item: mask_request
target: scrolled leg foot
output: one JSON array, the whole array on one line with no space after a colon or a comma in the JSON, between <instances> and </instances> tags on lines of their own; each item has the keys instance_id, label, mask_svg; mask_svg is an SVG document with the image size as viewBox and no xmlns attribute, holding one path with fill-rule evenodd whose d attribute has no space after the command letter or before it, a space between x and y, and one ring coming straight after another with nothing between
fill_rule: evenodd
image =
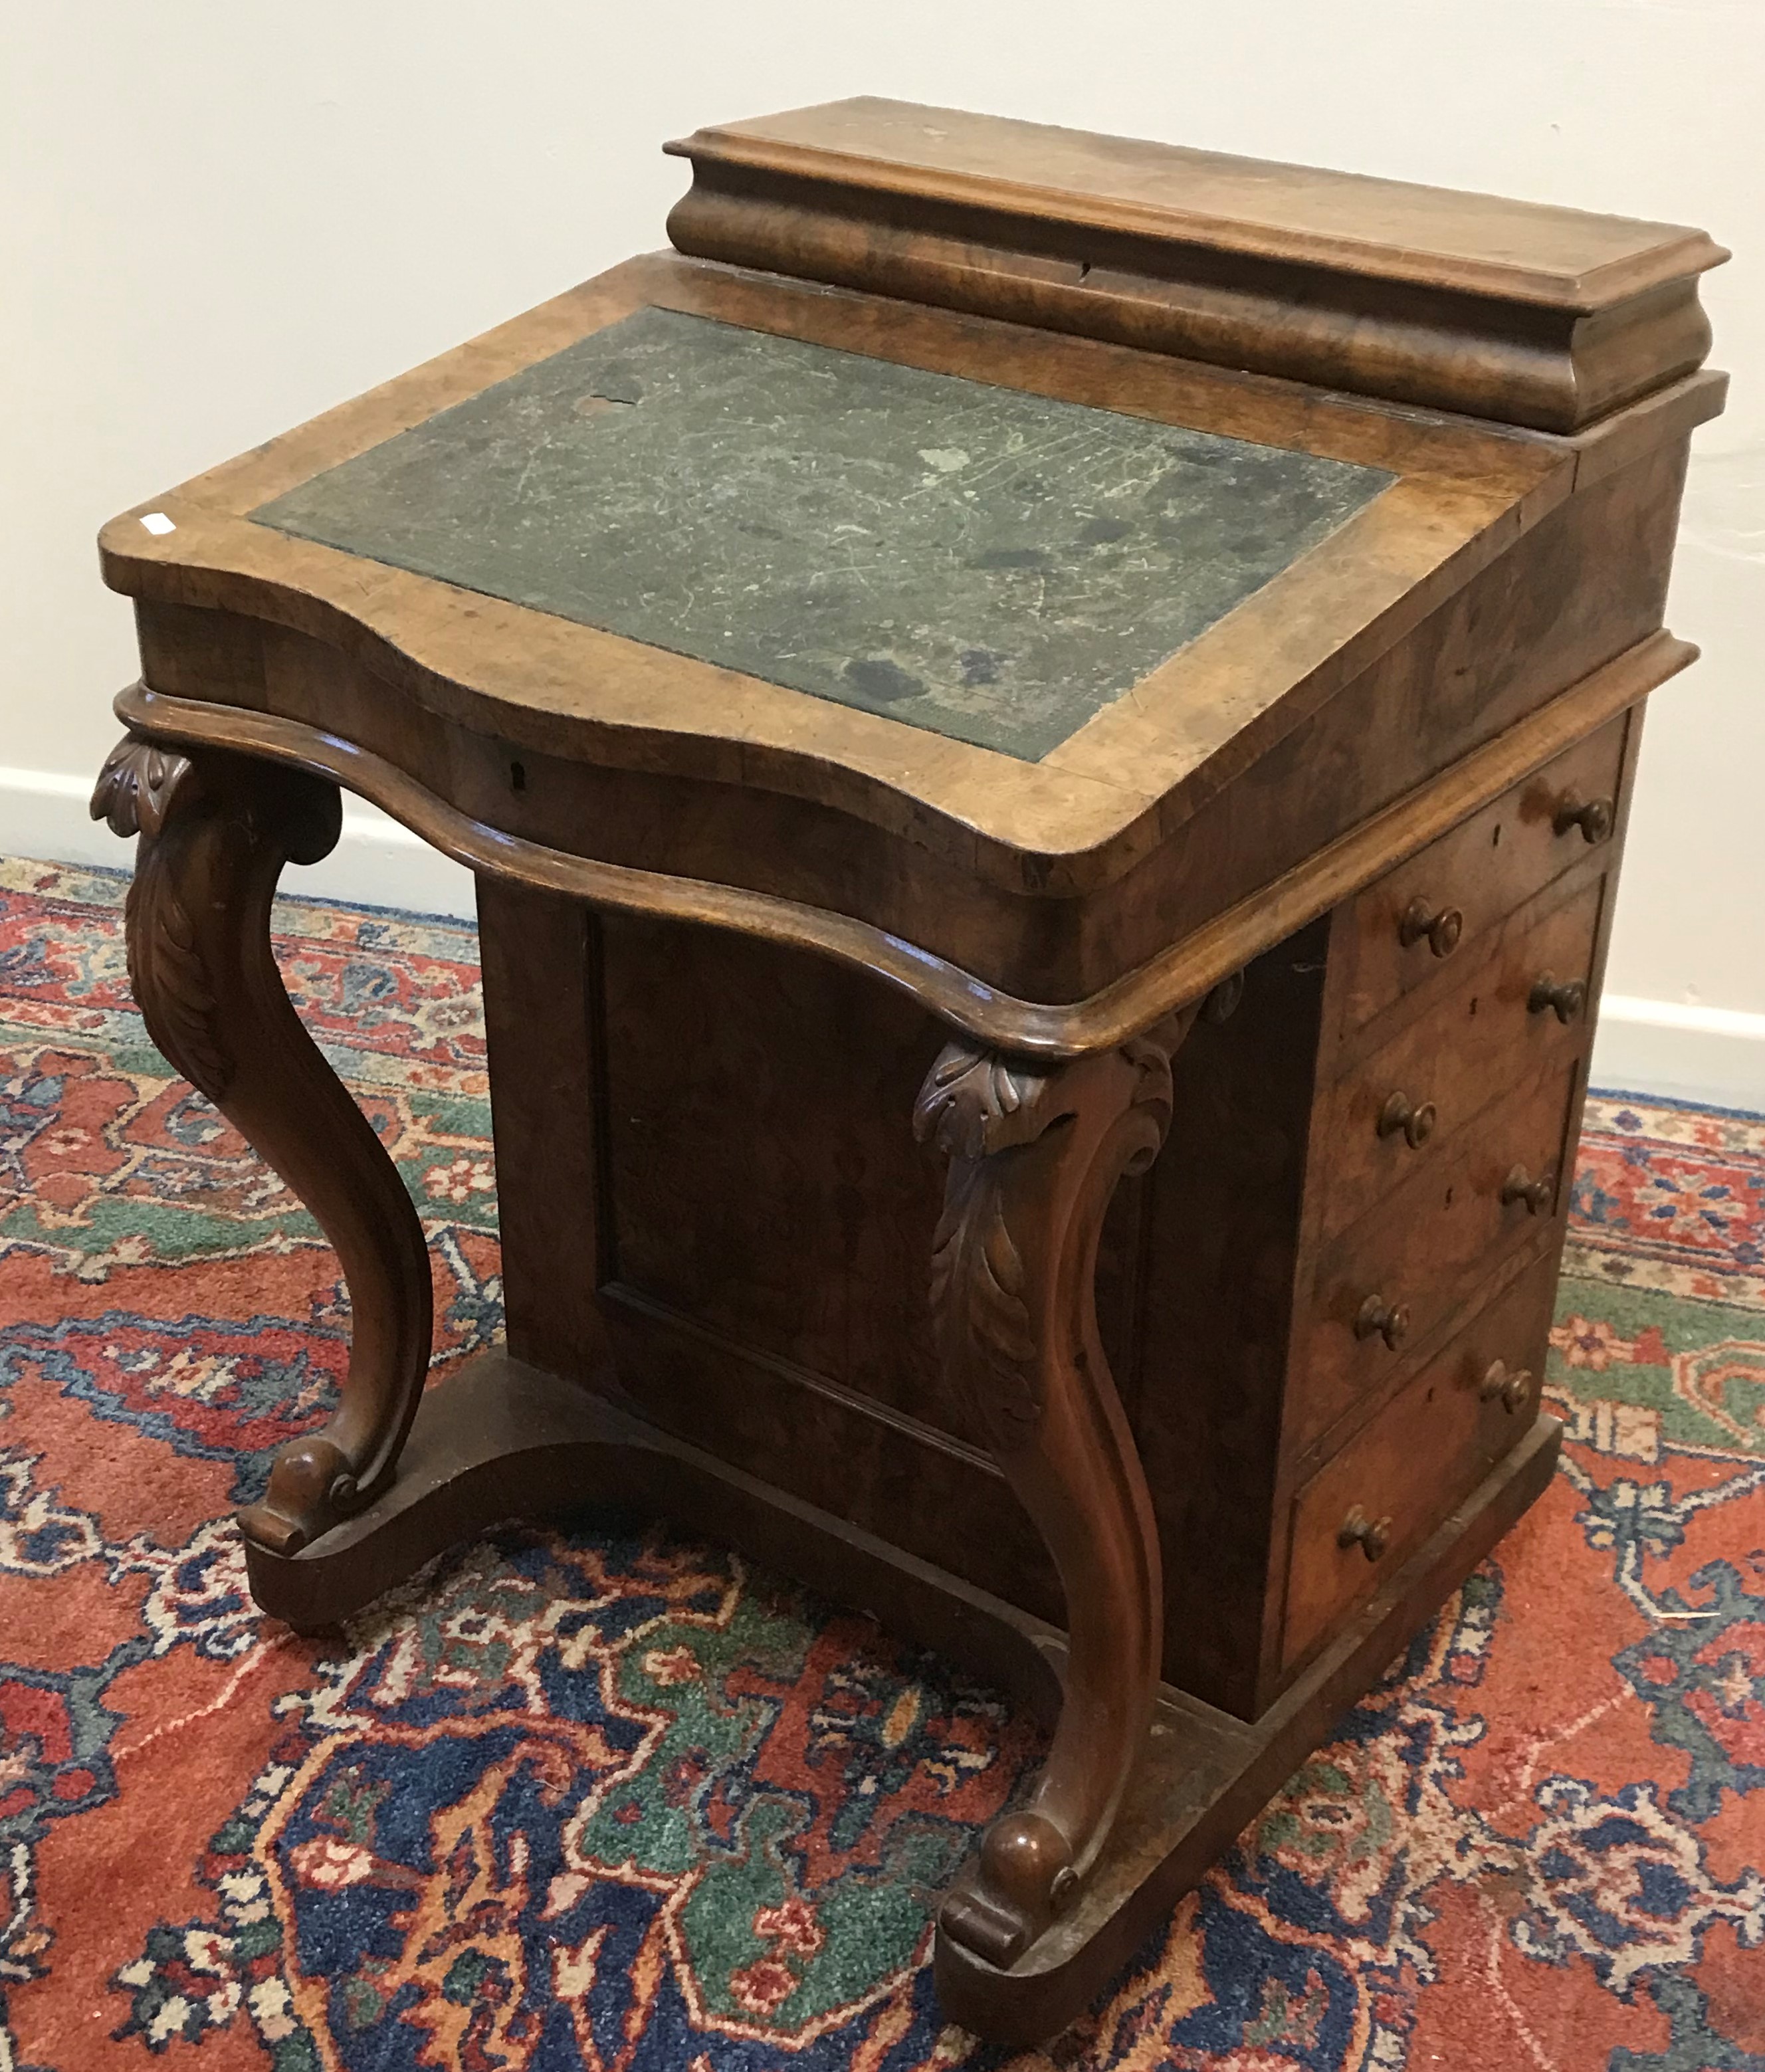
<instances>
[{"instance_id":1,"label":"scrolled leg foot","mask_svg":"<svg viewBox=\"0 0 1765 2072\"><path fill-rule=\"evenodd\" d=\"M1103 1218L1120 1178L1152 1161L1171 1119L1170 1050L1187 1032L1192 1011L1150 1040L1059 1065L1006 1058L959 1041L946 1046L927 1075L915 1113L915 1132L950 1154L944 1210L935 1240L932 1274L933 1318L946 1373L1048 1544L1066 1593L1069 1647L1064 1704L1048 1762L1026 1805L997 1819L940 1911L940 1931L1002 1969L1015 1961L1072 1902L1105 1842L1150 1720L1161 1661L1162 1581L1155 1522L1138 1455L1112 1379L1096 1325L1093 1281Z\"/></svg>"},{"instance_id":2,"label":"scrolled leg foot","mask_svg":"<svg viewBox=\"0 0 1765 2072\"><path fill-rule=\"evenodd\" d=\"M388 1484L422 1391L430 1346L432 1290L422 1224L395 1169L364 1116L302 1026L281 982L269 942L269 906L285 861L315 862L335 845L341 819L336 787L315 777L231 752L175 747L130 735L106 759L93 799L93 816L141 841L125 914L130 979L150 1035L175 1067L208 1096L312 1213L339 1255L353 1312L350 1361L339 1408L322 1433L290 1442L276 1460L263 1500L240 1514L247 1540L277 1555L298 1553Z\"/></svg>"},{"instance_id":3,"label":"scrolled leg foot","mask_svg":"<svg viewBox=\"0 0 1765 2072\"><path fill-rule=\"evenodd\" d=\"M334 1525L362 1508L362 1498L352 1464L335 1441L321 1436L291 1442L277 1456L263 1498L240 1514L241 1527L255 1544L285 1558L298 1554Z\"/></svg>"}]
</instances>

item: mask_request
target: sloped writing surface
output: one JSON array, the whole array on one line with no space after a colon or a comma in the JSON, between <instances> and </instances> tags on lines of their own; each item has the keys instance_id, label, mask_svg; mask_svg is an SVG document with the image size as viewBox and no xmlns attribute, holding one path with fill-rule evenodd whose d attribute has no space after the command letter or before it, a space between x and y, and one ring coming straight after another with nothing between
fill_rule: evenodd
<instances>
[{"instance_id":1,"label":"sloped writing surface","mask_svg":"<svg viewBox=\"0 0 1765 2072\"><path fill-rule=\"evenodd\" d=\"M1026 760L1037 759L1365 507L1396 478L1384 471L1028 394L657 308L644 309L300 485L251 514L282 531Z\"/></svg>"}]
</instances>

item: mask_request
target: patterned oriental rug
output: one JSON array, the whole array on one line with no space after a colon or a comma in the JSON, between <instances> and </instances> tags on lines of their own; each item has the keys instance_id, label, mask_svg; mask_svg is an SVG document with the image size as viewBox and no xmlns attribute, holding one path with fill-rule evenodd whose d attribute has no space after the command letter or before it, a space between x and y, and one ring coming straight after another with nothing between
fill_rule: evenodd
<instances>
[{"instance_id":1,"label":"patterned oriental rug","mask_svg":"<svg viewBox=\"0 0 1765 2072\"><path fill-rule=\"evenodd\" d=\"M274 1449L320 1416L344 1359L346 1324L333 1258L281 1187L147 1044L126 989L117 875L14 861L0 874L0 2072L460 2068L462 2072L923 2072L959 2066L1088 2072L1222 2066L1240 2072L1765 2072L1765 1120L1614 1096L1592 1101L1548 1389L1571 1434L1555 1486L1179 1911L1116 1991L1044 2052L999 2052L940 2021L926 1966L932 1897L1039 1752L993 1697L728 1554L666 1540L512 1530L449 1558L328 1642L298 1639L254 1612L228 1511L256 1494ZM279 953L298 1001L392 1149L427 1222L437 1292L438 1367L492 1339L500 1325L494 1190L472 931L388 913L293 901L278 909Z\"/></svg>"}]
</instances>

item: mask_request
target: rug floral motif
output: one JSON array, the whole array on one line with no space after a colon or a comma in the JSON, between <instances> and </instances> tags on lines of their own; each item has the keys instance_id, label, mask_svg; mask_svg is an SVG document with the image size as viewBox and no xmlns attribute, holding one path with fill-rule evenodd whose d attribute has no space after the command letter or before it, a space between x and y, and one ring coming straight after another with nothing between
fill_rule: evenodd
<instances>
[{"instance_id":1,"label":"rug floral motif","mask_svg":"<svg viewBox=\"0 0 1765 2072\"><path fill-rule=\"evenodd\" d=\"M1765 2072L1765 1120L1616 1096L1590 1101L1547 1390L1570 1435L1555 1484L1078 2025L1039 2052L1000 2051L942 2021L927 1964L935 1897L981 1826L1034 1770L1040 1745L991 1694L730 1555L661 1537L508 1530L448 1557L327 1640L298 1639L255 1611L228 1512L259 1489L277 1446L323 1415L345 1355L347 1319L334 1262L303 1211L147 1044L126 989L117 874L0 863L0 2072L462 2068L462 2072L923 2072L962 2066L1030 2072ZM474 935L463 925L292 900L278 906L278 952L302 1011L374 1120L424 1215L435 1281L437 1370L496 1336L500 1295Z\"/></svg>"}]
</instances>

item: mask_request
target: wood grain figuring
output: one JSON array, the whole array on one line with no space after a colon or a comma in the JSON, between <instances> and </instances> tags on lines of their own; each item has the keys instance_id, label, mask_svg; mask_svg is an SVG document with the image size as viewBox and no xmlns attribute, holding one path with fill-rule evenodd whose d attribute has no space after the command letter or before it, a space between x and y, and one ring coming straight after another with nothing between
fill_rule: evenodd
<instances>
[{"instance_id":1,"label":"wood grain figuring","mask_svg":"<svg viewBox=\"0 0 1765 2072\"><path fill-rule=\"evenodd\" d=\"M129 512L105 528L100 547L107 580L153 606L197 606L305 635L331 657L331 692L317 673L299 717L360 744L364 722L389 701L410 705L394 760L413 755L428 721L595 766L734 783L757 802L772 792L804 798L947 855L966 873L1045 899L1080 895L1142 862L1179 820L1331 700L1561 504L1608 448L1622 448L1627 475L1722 405L1719 377L1686 383L1671 413L1641 405L1589 442L1535 439L1225 376L1143 353L869 298L791 288L681 260L637 261L510 327L144 506L171 516L178 530L156 536ZM678 310L1170 422L1391 469L1405 479L1340 534L1267 586L1267 621L1235 612L1038 764L1027 764L526 609L274 532L244 516L276 495L645 306ZM1652 480L1631 496L1636 520L1608 536L1603 506L1590 524L1613 568L1586 567L1587 594L1627 604L1636 639L1653 629L1672 526ZM163 691L275 711L279 689L261 645L197 681L150 680ZM1393 740L1417 765L1385 770L1386 802L1517 715L1520 701L1465 737ZM1556 672L1530 697L1564 687L1629 643L1612 627L1602 648L1587 650L1581 614L1540 656ZM764 853L765 841L738 836L726 855ZM1093 971L1073 991L1092 991L1108 975ZM356 664L368 680L350 696Z\"/></svg>"},{"instance_id":2,"label":"wood grain figuring","mask_svg":"<svg viewBox=\"0 0 1765 2072\"><path fill-rule=\"evenodd\" d=\"M1302 930L1249 967L1236 1009L1223 1022L1203 1015L1173 1061L1175 1119L1166 1149L1142 1183L1144 1278L1136 1357L1117 1363L1129 1374L1133 1423L1153 1497L1168 1573L1182 1581L1169 1594L1163 1646L1166 1679L1247 1720L1261 1710L1260 1642L1281 1520L1275 1498L1306 1199L1308 1137L1319 1071L1320 1028L1331 927L1325 919Z\"/></svg>"},{"instance_id":3,"label":"wood grain figuring","mask_svg":"<svg viewBox=\"0 0 1765 2072\"><path fill-rule=\"evenodd\" d=\"M1384 1673L1417 1627L1466 1578L1551 1481L1562 1431L1555 1418L1541 1416L1491 1471L1355 1614L1253 1724L1241 1723L1166 1689L1136 1778L1113 1831L1110 1848L1070 1913L1010 1971L1001 1971L951 1938L939 1937L934 1967L940 2000L952 2018L988 2037L1013 2044L1042 2041L1062 2029L1122 1967L1323 1739L1351 1704Z\"/></svg>"},{"instance_id":4,"label":"wood grain figuring","mask_svg":"<svg viewBox=\"0 0 1765 2072\"><path fill-rule=\"evenodd\" d=\"M1296 1498L1283 1634L1284 1661L1299 1662L1352 1605L1375 1594L1380 1576L1399 1565L1434 1525L1529 1429L1537 1411L1555 1289L1554 1261L1545 1258L1534 1265L1433 1359L1380 1413L1303 1487ZM1374 1530L1384 1527L1375 1540L1349 1525L1356 1511ZM1498 1362L1504 1375L1493 1393L1485 1385ZM1508 1397L1500 1392L1520 1374L1529 1379Z\"/></svg>"},{"instance_id":5,"label":"wood grain figuring","mask_svg":"<svg viewBox=\"0 0 1765 2072\"><path fill-rule=\"evenodd\" d=\"M1728 255L1699 231L894 103L861 99L704 131L667 148L693 161L694 186L669 216L670 239L685 253L1360 393L1570 432L1697 368L1710 344L1696 278Z\"/></svg>"},{"instance_id":6,"label":"wood grain figuring","mask_svg":"<svg viewBox=\"0 0 1765 2072\"><path fill-rule=\"evenodd\" d=\"M337 1410L320 1432L286 1445L276 1458L263 1498L240 1514L247 1542L291 1556L378 1495L389 1483L426 1376L430 1346L431 1284L422 1227L400 1178L365 1118L298 1021L282 986L269 939L269 906L285 861L315 862L335 845L341 817L335 787L298 772L212 750L183 754L163 743L130 737L106 760L92 808L118 834L141 838L125 915L130 980L150 1035L178 1070L211 1100L310 1210L338 1254L352 1307L349 1363Z\"/></svg>"},{"instance_id":7,"label":"wood grain figuring","mask_svg":"<svg viewBox=\"0 0 1765 2072\"><path fill-rule=\"evenodd\" d=\"M1593 311L1718 262L1729 256L1697 229L1089 133L966 112L862 97L706 129L664 149L694 161L830 176L920 199L977 199L1091 228L1135 232L1277 261L1321 259L1376 277Z\"/></svg>"},{"instance_id":8,"label":"wood grain figuring","mask_svg":"<svg viewBox=\"0 0 1765 2072\"><path fill-rule=\"evenodd\" d=\"M611 1205L605 1182L607 1129L599 918L579 902L486 874L476 879L479 952L492 1107L507 1344L513 1358L556 1374L604 1370L611 1352L596 1299L611 1256Z\"/></svg>"},{"instance_id":9,"label":"wood grain figuring","mask_svg":"<svg viewBox=\"0 0 1765 2072\"><path fill-rule=\"evenodd\" d=\"M615 1207L602 1268L603 1312L623 1396L645 1420L733 1457L770 1462L770 1478L819 1507L837 1511L1047 1617L1059 1617L1060 1589L1045 1550L942 1371L932 1335L927 1275L940 1205L942 1159L913 1141L905 1119L945 1032L920 1009L823 960L710 930L609 916L603 925L606 1197Z\"/></svg>"},{"instance_id":10,"label":"wood grain figuring","mask_svg":"<svg viewBox=\"0 0 1765 2072\"><path fill-rule=\"evenodd\" d=\"M1568 1060L1586 1048L1586 1006L1565 1018L1537 1009L1533 994L1545 978L1586 987L1600 913L1601 886L1591 881L1541 920L1537 907L1524 911L1500 934L1481 935L1475 962L1458 958L1436 979L1430 1011L1343 1071L1320 1102L1316 1128L1333 1150L1333 1184L1321 1207L1317 1234L1323 1239L1349 1227L1419 1172L1449 1158L1477 1127L1493 1102L1537 1073L1545 1059ZM1393 1108L1428 1110L1426 1129L1413 1139L1393 1117ZM1359 929L1347 927L1344 948L1360 941Z\"/></svg>"},{"instance_id":11,"label":"wood grain figuring","mask_svg":"<svg viewBox=\"0 0 1765 2072\"><path fill-rule=\"evenodd\" d=\"M1485 1116L1462 1149L1409 1178L1369 1219L1334 1242L1319 1259L1306 1320L1295 1342L1291 1444L1303 1446L1331 1428L1358 1399L1378 1394L1510 1252L1557 1241L1565 1198L1560 1162L1570 1107L1581 1092L1579 1059L1540 1075ZM1507 1195L1509 1179L1517 1170L1545 1185L1546 1194L1536 1209ZM1374 1326L1368 1308L1400 1317L1398 1328L1387 1334Z\"/></svg>"},{"instance_id":12,"label":"wood grain figuring","mask_svg":"<svg viewBox=\"0 0 1765 2072\"><path fill-rule=\"evenodd\" d=\"M940 1932L1002 1967L1013 1962L1072 1903L1103 1848L1150 1722L1162 1650L1162 1584L1157 1527L1138 1451L1118 1399L1099 1331L1093 1290L1104 1215L1120 1178L1151 1165L1171 1117L1169 1052L1187 1032L1187 1020L1151 1040L1043 1071L960 1042L947 1046L932 1063L915 1111L915 1134L934 1141L951 1161L944 1206L932 1254L932 1305L944 1369L1049 1547L1062 1582L1068 1639L1065 1700L1048 1761L1026 1804L997 1819L939 1913Z\"/></svg>"},{"instance_id":13,"label":"wood grain figuring","mask_svg":"<svg viewBox=\"0 0 1765 2072\"><path fill-rule=\"evenodd\" d=\"M1553 761L1517 790L1467 820L1448 837L1368 887L1354 902L1345 927L1345 969L1341 1011L1345 1031L1372 1019L1414 986L1430 979L1439 960L1426 942L1403 940L1403 918L1417 902L1433 912L1456 911L1463 924L1450 955L1458 970L1481 956L1491 927L1556 877L1583 861L1594 847L1579 825L1563 822L1567 812L1603 802L1610 812L1615 803L1625 724L1619 720Z\"/></svg>"},{"instance_id":14,"label":"wood grain figuring","mask_svg":"<svg viewBox=\"0 0 1765 2072\"><path fill-rule=\"evenodd\" d=\"M1624 709L1696 659L1697 650L1662 633L1642 642L1462 762L1442 780L1400 800L1093 995L1071 1004L1020 999L924 949L851 918L734 887L640 870L561 852L471 818L416 783L388 758L302 723L132 687L115 701L119 717L173 742L224 745L327 775L376 803L467 867L622 911L700 920L760 939L807 948L868 972L914 997L979 1040L1034 1056L1071 1056L1126 1040L1215 985L1395 861L1421 848L1467 810L1483 805L1584 730Z\"/></svg>"}]
</instances>

